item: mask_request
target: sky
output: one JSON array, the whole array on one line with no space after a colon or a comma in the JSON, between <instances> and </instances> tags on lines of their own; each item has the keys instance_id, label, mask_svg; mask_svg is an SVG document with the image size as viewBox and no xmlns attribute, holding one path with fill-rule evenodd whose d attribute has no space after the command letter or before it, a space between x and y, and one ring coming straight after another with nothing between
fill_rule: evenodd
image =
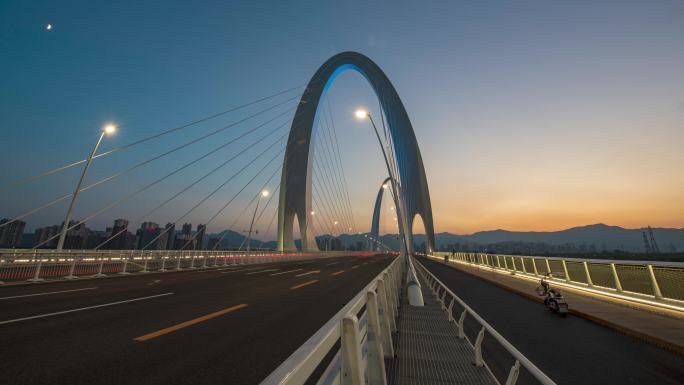
<instances>
[{"instance_id":1,"label":"sky","mask_svg":"<svg viewBox=\"0 0 684 385\"><path fill-rule=\"evenodd\" d=\"M118 124L117 134L103 139L102 152L275 93L305 84L319 66L332 55L349 49L367 55L385 71L403 100L418 139L428 179L436 232L466 233L494 229L550 231L600 222L625 227L684 227L684 4L680 1L343 1L164 1L2 1L0 5L0 144L4 160L0 165L0 217L15 217L73 191L81 170L77 167L18 187L11 183L86 157L106 122ZM281 102L281 106L81 194L73 217L83 219L114 203L113 207L87 221L90 228L101 229L119 219L205 223L236 193L236 198L211 223L208 231L245 230L253 206L247 205L262 184L272 191L277 187L279 159L267 163L282 147L282 141L267 149L277 136L257 141L267 128L249 135L122 202L115 202L280 113L283 128L274 135L287 133L287 111L295 106L297 90L94 161L85 184L97 181L221 127L243 119ZM327 95L335 125L354 218L355 231L368 231L376 191L387 172L369 124L353 120L352 112L360 107L378 111L373 91L359 74L347 71L336 79ZM27 217L29 229L61 222L67 206L66 200ZM244 148L250 151L207 177L146 218L145 213ZM266 239L276 231L273 219L276 200L271 202L255 225ZM381 230L393 232L391 205L384 205ZM192 210L194 206L244 166L245 170ZM242 194L237 193L263 165L266 169ZM335 214L320 220L320 234ZM262 149L266 155L248 164Z\"/></svg>"}]
</instances>

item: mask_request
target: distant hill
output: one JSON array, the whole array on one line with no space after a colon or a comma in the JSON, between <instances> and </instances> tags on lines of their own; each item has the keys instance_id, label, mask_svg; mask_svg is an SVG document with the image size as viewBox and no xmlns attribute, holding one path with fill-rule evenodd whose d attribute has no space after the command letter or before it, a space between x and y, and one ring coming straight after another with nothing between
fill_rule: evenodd
<instances>
[{"instance_id":1,"label":"distant hill","mask_svg":"<svg viewBox=\"0 0 684 385\"><path fill-rule=\"evenodd\" d=\"M570 245L591 247L597 250L621 250L633 252L644 252L642 229L627 229L617 226L611 226L604 224L594 224L586 226L576 227L564 230L548 232L522 232L502 230L482 231L467 235L459 235L448 233L436 234L436 246L460 243L475 243L484 245L511 242L545 243L551 245ZM662 252L680 251L684 249L684 229L666 228L653 228L654 237ZM425 235L415 235L414 241L419 244L425 241Z\"/></svg>"},{"instance_id":2,"label":"distant hill","mask_svg":"<svg viewBox=\"0 0 684 385\"><path fill-rule=\"evenodd\" d=\"M444 249L448 249L458 244L462 247L466 247L474 245L488 245L520 242L534 244L545 244L555 246L570 246L590 250L619 250L638 253L644 252L642 229L627 229L617 226L611 226L604 224L594 224L559 231L539 232L525 232L502 230L483 231L465 235L461 235L445 232L436 234L436 247ZM684 251L684 229L666 228L653 228L654 236L662 252ZM222 242L221 248L237 248L243 243L245 235L226 229L227 234ZM345 244L355 244L359 242L365 242L364 234L343 234L337 237ZM382 242L395 249L399 246L397 234L386 234L380 237ZM252 247L274 248L276 244L275 240L262 243L253 239ZM414 234L414 241L415 245L420 245L426 241L425 234ZM219 238L223 233L210 235ZM328 239L325 235L317 238L323 240Z\"/></svg>"}]
</instances>

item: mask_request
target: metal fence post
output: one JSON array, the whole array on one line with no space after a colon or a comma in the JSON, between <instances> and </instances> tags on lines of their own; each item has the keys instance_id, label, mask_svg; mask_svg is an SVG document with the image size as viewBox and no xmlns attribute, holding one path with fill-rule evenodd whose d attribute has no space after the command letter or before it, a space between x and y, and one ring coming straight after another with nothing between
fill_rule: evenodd
<instances>
[{"instance_id":1,"label":"metal fence post","mask_svg":"<svg viewBox=\"0 0 684 385\"><path fill-rule=\"evenodd\" d=\"M563 269L564 270L565 278L566 281L569 282L571 281L570 278L568 271L566 262L565 260L561 260Z\"/></svg>"},{"instance_id":2,"label":"metal fence post","mask_svg":"<svg viewBox=\"0 0 684 385\"><path fill-rule=\"evenodd\" d=\"M182 255L183 254L175 252L177 260L177 265L175 270L181 270L181 259Z\"/></svg>"},{"instance_id":3,"label":"metal fence post","mask_svg":"<svg viewBox=\"0 0 684 385\"><path fill-rule=\"evenodd\" d=\"M69 275L65 276L64 279L74 279L78 278L78 277L74 275L75 271L76 261L76 256L73 256L72 258L72 262L70 268Z\"/></svg>"},{"instance_id":4,"label":"metal fence post","mask_svg":"<svg viewBox=\"0 0 684 385\"><path fill-rule=\"evenodd\" d=\"M387 310L388 317L390 318L390 324L392 332L394 332L397 330L395 313L394 311L393 296L391 292L394 288L390 281L388 281L388 274L385 274L384 277L383 285L386 296Z\"/></svg>"},{"instance_id":5,"label":"metal fence post","mask_svg":"<svg viewBox=\"0 0 684 385\"><path fill-rule=\"evenodd\" d=\"M144 254L144 251L141 250L141 254L140 252L141 257L144 261L144 267L142 271L140 272L144 273L148 273L147 266L148 268L148 264L149 256L146 258Z\"/></svg>"},{"instance_id":6,"label":"metal fence post","mask_svg":"<svg viewBox=\"0 0 684 385\"><path fill-rule=\"evenodd\" d=\"M34 277L27 281L36 282L44 281L44 279L40 278L40 274L42 266L43 260L42 256L41 256L37 265Z\"/></svg>"},{"instance_id":7,"label":"metal fence post","mask_svg":"<svg viewBox=\"0 0 684 385\"><path fill-rule=\"evenodd\" d=\"M512 366L506 381L505 385L515 385L517 381L519 375L520 369L520 361L516 360L514 365Z\"/></svg>"},{"instance_id":8,"label":"metal fence post","mask_svg":"<svg viewBox=\"0 0 684 385\"><path fill-rule=\"evenodd\" d=\"M103 271L104 256L101 256L100 258L100 262L98 270L98 273L93 276L95 277L102 277L104 276Z\"/></svg>"},{"instance_id":9,"label":"metal fence post","mask_svg":"<svg viewBox=\"0 0 684 385\"><path fill-rule=\"evenodd\" d=\"M464 327L464 322L467 312L468 311L464 309L460 316L458 321L457 324L458 332L458 336L461 340L465 338Z\"/></svg>"},{"instance_id":10,"label":"metal fence post","mask_svg":"<svg viewBox=\"0 0 684 385\"><path fill-rule=\"evenodd\" d=\"M536 260L535 258L531 258L532 263L534 272L534 275L537 276L539 275L538 270L536 264Z\"/></svg>"},{"instance_id":11,"label":"metal fence post","mask_svg":"<svg viewBox=\"0 0 684 385\"><path fill-rule=\"evenodd\" d=\"M647 266L651 282L653 288L654 296L657 299L662 299L663 297L658 283L653 270L653 266L649 264Z\"/></svg>"},{"instance_id":12,"label":"metal fence post","mask_svg":"<svg viewBox=\"0 0 684 385\"><path fill-rule=\"evenodd\" d=\"M348 315L342 319L341 326L342 377L342 385L364 385L362 369L360 338L358 330L358 318L354 315Z\"/></svg>"},{"instance_id":13,"label":"metal fence post","mask_svg":"<svg viewBox=\"0 0 684 385\"><path fill-rule=\"evenodd\" d=\"M382 310L381 334L383 345L383 351L386 358L392 358L394 355L392 340L391 336L393 319L390 314L389 308L387 303L386 288L384 280L380 279L377 284L377 291L379 295L379 304Z\"/></svg>"},{"instance_id":14,"label":"metal fence post","mask_svg":"<svg viewBox=\"0 0 684 385\"><path fill-rule=\"evenodd\" d=\"M127 269L128 260L132 257L133 251L131 251L131 255L124 258L124 264L122 270L119 274L124 275L131 274L126 271Z\"/></svg>"},{"instance_id":15,"label":"metal fence post","mask_svg":"<svg viewBox=\"0 0 684 385\"><path fill-rule=\"evenodd\" d=\"M548 258L543 259L545 260L546 267L547 269L547 273L550 273L551 271L549 260Z\"/></svg>"},{"instance_id":16,"label":"metal fence post","mask_svg":"<svg viewBox=\"0 0 684 385\"><path fill-rule=\"evenodd\" d=\"M454 302L455 302L455 300L452 296L452 298L449 305L447 309L448 321L452 322L454 320L452 311Z\"/></svg>"},{"instance_id":17,"label":"metal fence post","mask_svg":"<svg viewBox=\"0 0 684 385\"><path fill-rule=\"evenodd\" d=\"M482 355L482 343L484 336L485 331L485 327L483 325L482 327L476 338L475 345L474 343L475 351L475 364L477 367L481 367L485 364L484 363Z\"/></svg>"},{"instance_id":18,"label":"metal fence post","mask_svg":"<svg viewBox=\"0 0 684 385\"><path fill-rule=\"evenodd\" d=\"M377 295L372 289L367 292L368 331L367 335L368 355L368 375L369 385L386 385L385 369L382 339L382 333L380 325L379 312L377 299Z\"/></svg>"},{"instance_id":19,"label":"metal fence post","mask_svg":"<svg viewBox=\"0 0 684 385\"><path fill-rule=\"evenodd\" d=\"M583 263L583 264L586 275L588 286L593 286L593 281L592 281L588 266L588 264L585 260Z\"/></svg>"},{"instance_id":20,"label":"metal fence post","mask_svg":"<svg viewBox=\"0 0 684 385\"><path fill-rule=\"evenodd\" d=\"M168 271L165 268L166 260L168 257L169 253L167 250L166 256L162 256L162 265L160 270L159 271L163 272Z\"/></svg>"},{"instance_id":21,"label":"metal fence post","mask_svg":"<svg viewBox=\"0 0 684 385\"><path fill-rule=\"evenodd\" d=\"M623 291L621 283L617 273L615 263L610 263L612 274L617 292L621 292Z\"/></svg>"}]
</instances>

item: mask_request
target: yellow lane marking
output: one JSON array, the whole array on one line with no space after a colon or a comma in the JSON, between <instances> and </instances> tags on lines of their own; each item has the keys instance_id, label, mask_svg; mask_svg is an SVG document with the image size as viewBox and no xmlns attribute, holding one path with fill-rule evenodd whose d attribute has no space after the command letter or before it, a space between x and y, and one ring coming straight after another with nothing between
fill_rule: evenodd
<instances>
[{"instance_id":1,"label":"yellow lane marking","mask_svg":"<svg viewBox=\"0 0 684 385\"><path fill-rule=\"evenodd\" d=\"M307 286L318 282L318 280L311 280L295 286L292 286L290 289L292 290L299 289L299 288Z\"/></svg>"},{"instance_id":2,"label":"yellow lane marking","mask_svg":"<svg viewBox=\"0 0 684 385\"><path fill-rule=\"evenodd\" d=\"M163 329L134 338L135 341L143 342L181 329L191 326L216 317L238 310L245 308L249 305L245 304L239 304L210 314L209 314Z\"/></svg>"},{"instance_id":3,"label":"yellow lane marking","mask_svg":"<svg viewBox=\"0 0 684 385\"><path fill-rule=\"evenodd\" d=\"M345 270L342 270L335 272L331 274L331 275L335 276L341 274L345 272Z\"/></svg>"}]
</instances>

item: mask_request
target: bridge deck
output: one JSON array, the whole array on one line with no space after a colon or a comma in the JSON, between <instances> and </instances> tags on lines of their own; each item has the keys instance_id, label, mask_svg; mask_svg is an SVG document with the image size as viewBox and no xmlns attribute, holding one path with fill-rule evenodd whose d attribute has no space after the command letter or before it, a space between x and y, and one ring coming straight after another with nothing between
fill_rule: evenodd
<instances>
[{"instance_id":1,"label":"bridge deck","mask_svg":"<svg viewBox=\"0 0 684 385\"><path fill-rule=\"evenodd\" d=\"M409 305L405 295L402 304L397 327L399 331L396 349L396 359L387 361L388 385L457 384L495 384L485 367L478 368L474 364L474 351L465 339L459 339L457 328L453 322L449 322L446 313L423 282L424 307L414 307Z\"/></svg>"}]
</instances>

